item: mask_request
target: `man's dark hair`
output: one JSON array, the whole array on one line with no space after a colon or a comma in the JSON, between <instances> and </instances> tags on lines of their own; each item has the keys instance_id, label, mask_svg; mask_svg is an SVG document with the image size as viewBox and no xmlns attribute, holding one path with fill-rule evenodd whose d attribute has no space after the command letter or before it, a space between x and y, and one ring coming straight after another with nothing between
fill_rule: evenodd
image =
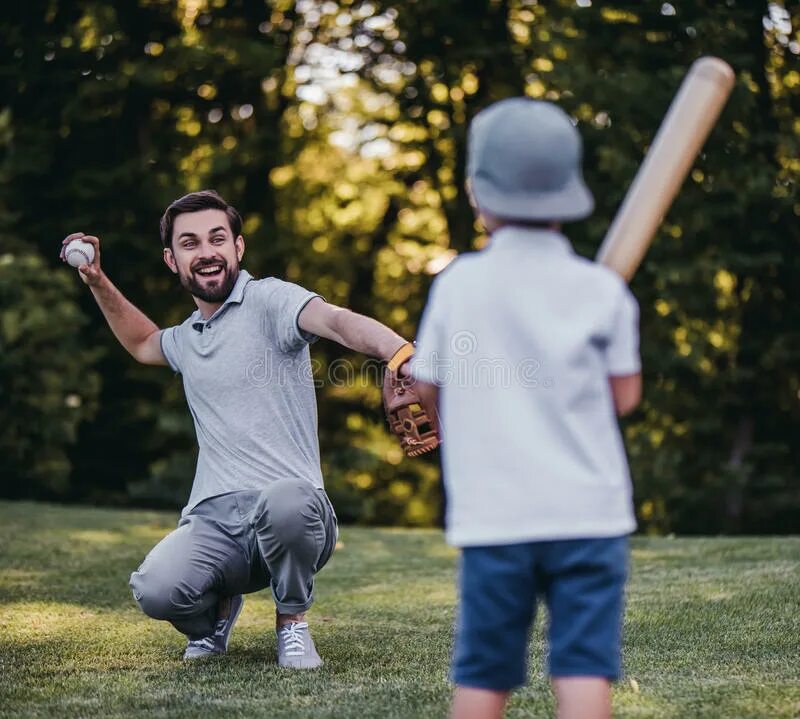
<instances>
[{"instance_id":1,"label":"man's dark hair","mask_svg":"<svg viewBox=\"0 0 800 719\"><path fill-rule=\"evenodd\" d=\"M214 190L203 190L188 194L171 203L164 213L160 221L160 230L162 243L165 248L172 248L172 237L175 217L182 214L200 211L208 209L216 209L225 211L234 240L241 234L242 224L241 216L235 208L230 205Z\"/></svg>"}]
</instances>

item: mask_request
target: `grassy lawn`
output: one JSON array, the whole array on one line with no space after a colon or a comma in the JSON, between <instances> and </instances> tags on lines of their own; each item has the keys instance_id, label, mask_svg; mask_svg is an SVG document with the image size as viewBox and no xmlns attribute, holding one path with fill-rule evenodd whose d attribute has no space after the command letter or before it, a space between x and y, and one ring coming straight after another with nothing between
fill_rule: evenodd
<instances>
[{"instance_id":1,"label":"grassy lawn","mask_svg":"<svg viewBox=\"0 0 800 719\"><path fill-rule=\"evenodd\" d=\"M343 528L342 545L318 579L316 604L310 615L317 647L327 663L320 672L294 673L276 669L271 598L264 592L248 597L227 656L185 666L180 660L183 638L166 623L152 621L140 614L129 593L127 579L149 549L175 525L175 514L103 510L22 503L0 503L0 717L314 717L442 717L449 701L447 669L453 619L455 552L444 545L440 532ZM614 692L617 717L797 718L800 714L800 537L753 539L635 539L626 626L626 678ZM513 697L508 717L546 717L553 708L542 666L542 617L534 634L529 685Z\"/></svg>"}]
</instances>

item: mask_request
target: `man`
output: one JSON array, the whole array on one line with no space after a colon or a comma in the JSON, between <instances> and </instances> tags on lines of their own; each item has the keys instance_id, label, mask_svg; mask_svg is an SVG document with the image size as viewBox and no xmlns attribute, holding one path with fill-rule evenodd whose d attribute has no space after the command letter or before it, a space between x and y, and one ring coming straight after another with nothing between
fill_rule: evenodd
<instances>
[{"instance_id":1,"label":"man","mask_svg":"<svg viewBox=\"0 0 800 719\"><path fill-rule=\"evenodd\" d=\"M79 238L94 245L95 259L79 268L80 277L89 286L117 340L141 363L168 366L181 373L200 448L191 494L177 527L152 550L129 581L135 598L146 615L169 621L189 638L184 660L224 653L243 602L242 595L270 586L275 600L279 666L304 669L321 666L304 616L313 601L313 576L328 561L337 540L336 516L323 488L318 445L316 403L310 368L309 343L322 336L362 353L388 360L407 342L375 320L332 305L302 287L273 278L257 280L239 266L245 250L239 213L215 192L208 190L190 194L170 204L160 221L164 261L194 298L197 309L183 324L161 330L122 295L101 269L99 238L79 233L68 235L63 244Z\"/></svg>"}]
</instances>

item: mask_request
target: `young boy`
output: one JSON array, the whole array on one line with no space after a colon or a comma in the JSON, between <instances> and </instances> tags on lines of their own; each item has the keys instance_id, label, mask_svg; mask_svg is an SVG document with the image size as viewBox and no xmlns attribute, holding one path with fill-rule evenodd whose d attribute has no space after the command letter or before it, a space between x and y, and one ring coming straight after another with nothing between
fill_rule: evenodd
<instances>
[{"instance_id":1,"label":"young boy","mask_svg":"<svg viewBox=\"0 0 800 719\"><path fill-rule=\"evenodd\" d=\"M515 98L499 102L477 115L469 132L468 181L477 214L491 236L487 249L460 257L434 282L421 325L418 346L411 368L423 396L438 403L443 439L443 470L448 493L447 542L462 548L459 610L453 663L454 719L501 717L510 691L525 682L527 643L539 596L549 610L549 669L560 718L592 719L611 716L610 682L619 676L623 595L627 569L627 535L635 529L629 472L616 416L635 409L641 394L637 304L623 280L610 270L576 255L560 230L561 223L589 216L594 201L581 176L581 139L566 114L550 103Z\"/></svg>"}]
</instances>

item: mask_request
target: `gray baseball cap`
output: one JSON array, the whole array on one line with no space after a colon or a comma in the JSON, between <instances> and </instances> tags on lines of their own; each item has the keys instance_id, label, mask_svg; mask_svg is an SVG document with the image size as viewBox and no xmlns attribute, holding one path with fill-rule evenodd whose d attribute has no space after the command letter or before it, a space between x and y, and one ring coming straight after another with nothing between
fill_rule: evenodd
<instances>
[{"instance_id":1,"label":"gray baseball cap","mask_svg":"<svg viewBox=\"0 0 800 719\"><path fill-rule=\"evenodd\" d=\"M594 200L583 179L581 170L582 146L580 135L565 112L552 103L517 97L499 101L477 114L469 130L467 172L474 197L480 209L500 219L528 221L565 221L582 219L590 215L594 207Z\"/></svg>"}]
</instances>

